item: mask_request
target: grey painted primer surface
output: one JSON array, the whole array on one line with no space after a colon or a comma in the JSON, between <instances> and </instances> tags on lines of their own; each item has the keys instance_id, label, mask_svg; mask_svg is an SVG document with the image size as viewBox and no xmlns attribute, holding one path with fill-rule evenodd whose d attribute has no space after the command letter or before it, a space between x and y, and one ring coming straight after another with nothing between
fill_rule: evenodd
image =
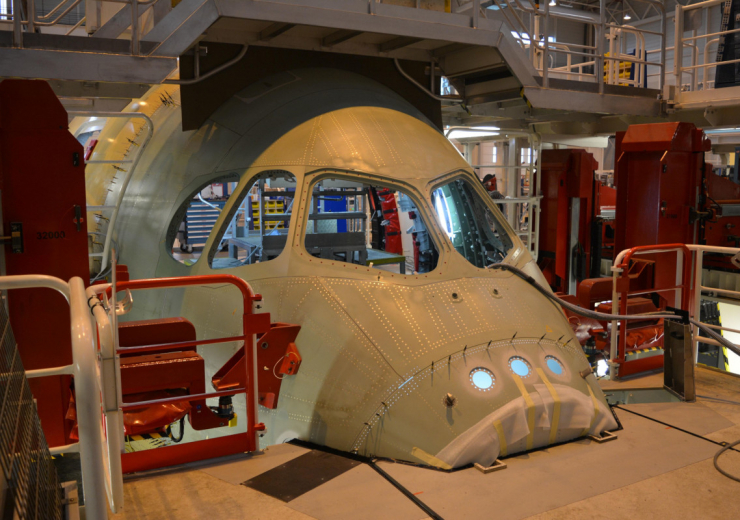
<instances>
[{"instance_id":1,"label":"grey painted primer surface","mask_svg":"<svg viewBox=\"0 0 740 520\"><path fill-rule=\"evenodd\" d=\"M507 273L476 268L458 253L438 225L430 197L432 188L458 178L467 179L486 196L467 164L449 142L397 95L364 78L333 70L299 70L248 87L224 104L199 131L181 132L178 105L157 102L165 88L177 102L177 88L161 87L145 99L156 129L126 194L114 237L120 248L120 262L127 265L133 278L229 273L247 280L264 298L263 307L274 320L302 325L297 344L304 361L297 376L284 378L277 410L259 409L259 418L268 428L261 442L266 446L296 437L343 450L449 467L563 441L616 426L595 380L578 375L589 366L562 312L523 281ZM303 246L310 185L328 172L348 179L392 185L412 196L439 252L438 267L429 273L405 275L311 257ZM226 225L236 197L229 199L197 263L188 267L171 258L174 216L201 187L222 178L240 179L237 192L250 186L254 176L267 170L284 170L297 178L296 200L285 250L275 260L228 269L210 269L208 258ZM225 287L195 287L185 290L136 293L132 319L183 316L191 320L203 339L238 334L241 303L235 290ZM108 166L88 167L89 204L110 204L119 189ZM96 159L120 158L120 143L131 125L112 121L102 132ZM201 348L210 376L237 350L237 344ZM522 243L510 231L514 245L505 260L543 278ZM471 383L471 370L482 367L494 374L496 383L484 393ZM533 369L522 380L511 371L510 360L514 354L528 361ZM564 365L560 375L548 369L545 356L554 356ZM442 402L448 392L458 399L451 409ZM234 401L239 417L246 417L243 399ZM204 432L210 436L232 434L237 428Z\"/></svg>"}]
</instances>

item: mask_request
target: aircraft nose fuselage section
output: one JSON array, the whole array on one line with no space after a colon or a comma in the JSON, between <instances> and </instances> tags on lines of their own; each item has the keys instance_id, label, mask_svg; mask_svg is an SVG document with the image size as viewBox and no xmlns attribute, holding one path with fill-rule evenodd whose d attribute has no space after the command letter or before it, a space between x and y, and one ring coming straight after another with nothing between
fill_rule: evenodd
<instances>
[{"instance_id":1,"label":"aircraft nose fuselage section","mask_svg":"<svg viewBox=\"0 0 740 520\"><path fill-rule=\"evenodd\" d=\"M481 461L502 451L498 437L510 439L504 451L511 453L575 438L604 419L608 410L591 397L599 389L580 375L589 366L560 310L522 280L505 274L456 279L410 287L389 282L320 277L291 277L254 283L280 320L303 325L297 341L304 361L298 376L284 379L279 409L271 412L266 424L272 443L286 430L310 441L361 454L410 460L446 467ZM461 447L453 447L454 454L444 461L444 449L467 433L476 449L459 454ZM555 400L561 411L558 424L552 429ZM497 419L492 415L508 408L508 415ZM496 433L495 421L501 425L502 434ZM304 421L297 429L295 419Z\"/></svg>"},{"instance_id":2,"label":"aircraft nose fuselage section","mask_svg":"<svg viewBox=\"0 0 740 520\"><path fill-rule=\"evenodd\" d=\"M156 130L130 181L114 232L121 260L136 279L226 273L245 279L264 297L263 308L277 321L301 325L296 343L303 359L298 375L283 377L277 409L260 408L258 419L268 427L260 441L264 446L297 437L343 450L452 467L559 442L616 426L593 376L581 377L588 364L561 310L522 280L508 273L483 269L492 262L507 262L542 278L528 252L459 153L420 113L391 91L357 75L327 70L301 70L264 92L259 85L249 87L222 105L199 131L182 132L180 108L158 99L156 90L146 100ZM184 316L192 321L202 337L220 337L238 335L240 302L235 292L218 287L191 287L176 293L150 292L139 294L130 319ZM196 257L179 262L174 253L176 236L182 252L190 207L212 183L234 184L231 198L220 207L206 206L218 215ZM111 205L122 186L103 163L88 167L88 200L91 205ZM125 127L110 122L100 134L97 158L111 161L121 156L123 143L132 141ZM216 371L232 356L237 344L202 349L208 371ZM252 211L264 195L282 197L280 209L270 209L274 216ZM370 250L400 261L397 271L374 268ZM104 233L106 220L88 216L92 232ZM391 252L388 238L402 235L408 240ZM388 225L397 207L409 218ZM243 418L244 400L233 403Z\"/></svg>"}]
</instances>

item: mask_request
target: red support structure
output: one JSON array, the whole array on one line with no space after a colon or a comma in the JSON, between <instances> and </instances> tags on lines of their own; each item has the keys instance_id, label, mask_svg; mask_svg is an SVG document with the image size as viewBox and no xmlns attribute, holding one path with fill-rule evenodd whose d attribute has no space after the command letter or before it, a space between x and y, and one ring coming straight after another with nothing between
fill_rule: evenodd
<instances>
[{"instance_id":1,"label":"red support structure","mask_svg":"<svg viewBox=\"0 0 740 520\"><path fill-rule=\"evenodd\" d=\"M118 348L118 352L128 354L157 351L161 352L177 350L200 345L238 341L243 341L246 361L244 366L246 386L222 391L192 395L176 396L134 403L124 403L121 409L126 410L159 404L190 403L204 405L207 398L245 393L247 416L246 420L247 432L214 439L209 439L122 455L123 473L147 470L232 454L253 451L257 448L256 433L264 429L264 425L255 423L257 418L255 399L257 392L254 361L254 335L268 332L270 328L270 317L268 313L252 314L253 301L261 301L261 295L253 293L248 283L237 277L230 275L207 275L175 278L167 278L124 281L116 284L116 291L154 289L214 284L231 284L241 291L243 300L242 335L211 340L189 341L143 346Z\"/></svg>"},{"instance_id":2,"label":"red support structure","mask_svg":"<svg viewBox=\"0 0 740 520\"><path fill-rule=\"evenodd\" d=\"M45 274L67 280L75 276L89 281L84 148L68 130L68 115L47 81L6 79L0 82L0 196L2 219L2 235L13 238L4 244L5 275ZM72 355L68 306L62 295L43 289L23 289L9 292L7 298L10 321L25 370L43 369L72 364ZM72 421L66 420L71 393L71 375L37 377L29 381L47 441L51 447L69 444L72 440Z\"/></svg>"}]
</instances>

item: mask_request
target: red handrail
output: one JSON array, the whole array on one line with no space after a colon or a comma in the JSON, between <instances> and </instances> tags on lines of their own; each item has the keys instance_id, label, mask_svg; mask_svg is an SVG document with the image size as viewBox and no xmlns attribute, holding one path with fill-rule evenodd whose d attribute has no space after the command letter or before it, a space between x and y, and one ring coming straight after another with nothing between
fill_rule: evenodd
<instances>
[{"instance_id":1,"label":"red handrail","mask_svg":"<svg viewBox=\"0 0 740 520\"><path fill-rule=\"evenodd\" d=\"M198 400L237 393L245 393L247 416L247 434L237 434L217 440L207 439L188 444L189 455L184 446L169 446L152 451L171 451L171 456L157 454L150 457L150 461L135 460L130 466L134 471L208 458L210 449L215 456L242 451L254 451L257 447L257 431L263 430L265 426L256 423L256 412L255 397L257 392L254 362L254 347L253 334L265 324L261 322L250 326L250 321L260 315L253 315L253 302L262 300L262 295L254 293L247 281L232 275L219 274L122 281L116 284L116 292L127 290L138 290L219 284L231 284L241 291L243 302L242 335L223 338L133 347L125 347L117 349L117 353L142 353L155 350L174 350L197 345L203 345L235 341L244 341L246 364L246 387L226 391L153 400L134 403L123 403L122 410L157 404ZM224 445L231 436L237 444L240 440L246 440L246 445L230 448ZM110 287L105 292L110 297L112 293ZM203 444L203 448L194 447L195 444ZM269 314L266 322L269 329ZM123 454L129 456L135 454Z\"/></svg>"},{"instance_id":2,"label":"red handrail","mask_svg":"<svg viewBox=\"0 0 740 520\"><path fill-rule=\"evenodd\" d=\"M627 315L627 297L629 293L629 274L628 270L630 261L633 255L650 253L655 254L673 252L683 252L682 277L682 283L671 287L658 289L650 292L661 292L667 290L682 290L680 303L682 310L688 310L690 303L691 279L691 252L685 244L676 243L670 244L636 246L628 250L617 267L621 270L620 278L622 282L617 284L616 291L620 296L619 301L619 314ZM622 364L626 359L626 349L627 333L625 320L619 320L619 336L617 357L616 361Z\"/></svg>"}]
</instances>

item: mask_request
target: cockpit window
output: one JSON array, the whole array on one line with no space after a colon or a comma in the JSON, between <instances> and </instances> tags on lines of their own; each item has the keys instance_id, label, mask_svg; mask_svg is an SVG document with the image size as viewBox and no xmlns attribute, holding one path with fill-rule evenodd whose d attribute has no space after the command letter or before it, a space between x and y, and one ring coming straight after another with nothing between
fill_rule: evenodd
<instances>
[{"instance_id":1,"label":"cockpit window","mask_svg":"<svg viewBox=\"0 0 740 520\"><path fill-rule=\"evenodd\" d=\"M513 246L513 242L501 220L501 216L496 214L488 206L471 184L467 180L457 179L432 191L432 200L441 227L450 239L455 249L471 263L480 268L502 261Z\"/></svg>"},{"instance_id":2,"label":"cockpit window","mask_svg":"<svg viewBox=\"0 0 740 520\"><path fill-rule=\"evenodd\" d=\"M277 257L285 248L289 226L292 214L296 185L296 178L287 171L268 171L257 176L252 182L249 188L239 194L239 198L231 208L227 226L221 230L209 259L212 268L216 269L233 267L267 261Z\"/></svg>"},{"instance_id":3,"label":"cockpit window","mask_svg":"<svg viewBox=\"0 0 740 520\"><path fill-rule=\"evenodd\" d=\"M171 250L172 257L176 260L187 265L192 265L199 259L208 238L227 201L237 186L237 182L229 182L225 179L204 186L194 194L187 204L177 212L171 226L172 235ZM229 180L233 180L232 176Z\"/></svg>"},{"instance_id":4,"label":"cockpit window","mask_svg":"<svg viewBox=\"0 0 740 520\"><path fill-rule=\"evenodd\" d=\"M386 185L365 183L338 179L325 179L313 185L305 238L305 246L308 252L315 257L374 267L383 270L404 274L430 272L437 266L438 252L428 234L427 227L413 200L408 194Z\"/></svg>"}]
</instances>

